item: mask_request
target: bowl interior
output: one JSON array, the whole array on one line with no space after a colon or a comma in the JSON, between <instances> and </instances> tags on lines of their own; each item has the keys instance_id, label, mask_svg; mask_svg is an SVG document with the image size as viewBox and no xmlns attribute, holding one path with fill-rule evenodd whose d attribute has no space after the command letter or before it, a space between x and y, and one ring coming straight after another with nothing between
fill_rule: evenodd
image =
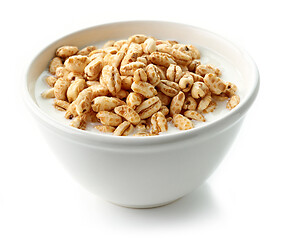
<instances>
[{"instance_id":1,"label":"bowl interior","mask_svg":"<svg viewBox=\"0 0 281 240\"><path fill-rule=\"evenodd\" d=\"M121 22L102 25L93 27L76 32L66 36L54 42L41 51L33 61L30 66L27 73L27 81L25 86L29 96L34 101L32 101L36 106L35 94L34 96L35 83L40 74L47 68L49 60L53 58L56 49L63 45L75 45L81 48L82 47L91 44L99 45L97 44L109 40L116 40L125 39L134 34L144 34L155 37L159 39L176 40L181 43L185 43L192 44L196 46L203 46L206 48L211 49L226 59L235 68L239 71L241 78L241 82L243 86L243 98L241 98L241 103L235 108L233 112L238 111L252 96L252 102L254 99L252 95L257 92L259 79L256 65L246 52L237 47L227 40L218 35L199 28L183 24L169 22L147 21L135 21L131 22Z\"/></svg>"}]
</instances>

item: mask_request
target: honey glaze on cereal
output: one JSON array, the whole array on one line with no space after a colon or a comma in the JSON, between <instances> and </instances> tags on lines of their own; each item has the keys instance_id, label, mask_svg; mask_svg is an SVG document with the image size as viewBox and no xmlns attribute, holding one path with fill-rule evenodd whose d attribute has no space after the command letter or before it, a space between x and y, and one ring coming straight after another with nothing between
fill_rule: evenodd
<instances>
[{"instance_id":1,"label":"honey glaze on cereal","mask_svg":"<svg viewBox=\"0 0 281 240\"><path fill-rule=\"evenodd\" d=\"M194 46L187 43L177 43L176 41L160 40L140 34L131 36L127 40L109 41L100 48L89 46L79 50L76 46L63 46L56 51L56 55L51 61L48 69L41 74L36 83L35 94L38 105L49 115L61 123L80 129L97 133L121 136L148 136L168 134L200 127L221 118L238 105L243 95L242 80L240 74L226 59L210 49L199 46Z\"/></svg>"}]
</instances>

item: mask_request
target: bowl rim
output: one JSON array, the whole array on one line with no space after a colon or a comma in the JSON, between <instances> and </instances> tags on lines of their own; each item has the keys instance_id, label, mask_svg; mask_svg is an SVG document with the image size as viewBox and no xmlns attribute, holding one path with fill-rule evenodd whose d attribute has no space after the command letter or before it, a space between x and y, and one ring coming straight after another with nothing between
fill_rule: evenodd
<instances>
[{"instance_id":1,"label":"bowl rim","mask_svg":"<svg viewBox=\"0 0 281 240\"><path fill-rule=\"evenodd\" d=\"M87 142L103 142L120 145L126 144L127 145L151 145L179 141L186 139L196 138L217 132L216 130L222 130L226 129L243 117L254 101L258 93L260 82L260 75L256 64L250 55L240 46L238 46L231 41L220 35L203 28L183 23L168 21L142 20L135 20L131 21L121 21L95 25L70 33L59 38L49 44L33 57L33 58L29 63L24 78L22 90L23 99L28 108L31 112L40 122L49 128L51 127L55 130L66 134L73 139L79 141L83 139ZM119 136L114 136L106 134L101 134L78 129L63 124L54 119L41 109L34 101L30 95L28 88L28 74L31 70L33 64L39 56L51 46L60 41L72 36L88 31L109 26L124 24L139 24L137 23L147 24L154 23L182 25L183 26L200 31L213 36L227 43L244 54L243 55L249 64L254 75L252 87L247 93L240 104L223 117L200 127L191 129L190 130L167 134L146 137L126 136L127 137Z\"/></svg>"}]
</instances>

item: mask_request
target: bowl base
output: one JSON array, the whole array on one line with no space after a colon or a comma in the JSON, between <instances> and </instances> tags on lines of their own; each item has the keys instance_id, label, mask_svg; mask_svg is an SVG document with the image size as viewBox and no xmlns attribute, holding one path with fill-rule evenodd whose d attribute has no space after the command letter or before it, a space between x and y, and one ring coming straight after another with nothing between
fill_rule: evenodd
<instances>
[{"instance_id":1,"label":"bowl base","mask_svg":"<svg viewBox=\"0 0 281 240\"><path fill-rule=\"evenodd\" d=\"M147 209L160 207L168 205L174 202L175 202L181 198L183 197L179 197L179 198L169 201L155 204L147 205L132 205L122 204L108 201L111 203L115 205L127 208L138 209Z\"/></svg>"}]
</instances>

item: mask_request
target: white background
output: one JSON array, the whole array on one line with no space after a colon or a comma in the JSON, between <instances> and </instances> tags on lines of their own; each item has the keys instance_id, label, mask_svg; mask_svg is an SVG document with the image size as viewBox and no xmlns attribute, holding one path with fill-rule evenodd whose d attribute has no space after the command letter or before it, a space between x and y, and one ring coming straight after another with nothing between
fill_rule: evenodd
<instances>
[{"instance_id":1,"label":"white background","mask_svg":"<svg viewBox=\"0 0 281 240\"><path fill-rule=\"evenodd\" d=\"M0 78L1 108L0 193L0 239L37 239L68 239L199 239L281 239L281 196L280 117L281 64L280 60L281 50L280 24L281 18L278 1L240 1L141 1L27 1L6 1L1 4L1 26L0 49L1 73ZM27 111L19 94L19 87L28 63L41 49L56 39L74 31L91 26L121 20L164 20L185 23L205 28L224 36L246 49L255 60L260 70L261 84L259 95L248 115L233 147L217 170L203 186L193 193L168 206L145 210L127 209L110 204L87 192L75 183L63 169L41 136L35 123Z\"/></svg>"}]
</instances>

